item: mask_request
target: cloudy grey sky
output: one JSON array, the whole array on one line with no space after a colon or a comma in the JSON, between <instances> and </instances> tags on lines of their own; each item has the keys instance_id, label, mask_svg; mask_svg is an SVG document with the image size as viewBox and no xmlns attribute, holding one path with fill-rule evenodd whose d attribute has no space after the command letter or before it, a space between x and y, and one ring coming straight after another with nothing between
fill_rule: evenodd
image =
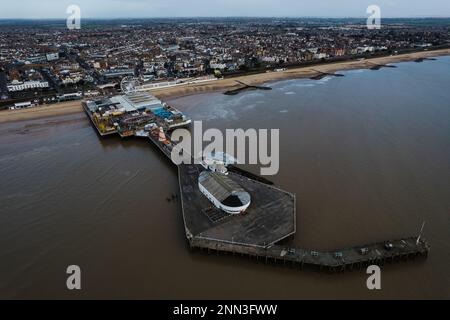
<instances>
[{"instance_id":1,"label":"cloudy grey sky","mask_svg":"<svg viewBox=\"0 0 450 320\"><path fill-rule=\"evenodd\" d=\"M57 18L66 19L66 7L71 4L78 4L82 11L82 17L89 18L145 17L179 17L242 16L267 16L298 17L309 16L332 17L366 17L366 9L369 4L376 4L380 6L384 17L422 17L427 16L450 17L450 0L307 0L173 0L27 0L1 0L0 11L0 18L23 18L28 19Z\"/></svg>"}]
</instances>

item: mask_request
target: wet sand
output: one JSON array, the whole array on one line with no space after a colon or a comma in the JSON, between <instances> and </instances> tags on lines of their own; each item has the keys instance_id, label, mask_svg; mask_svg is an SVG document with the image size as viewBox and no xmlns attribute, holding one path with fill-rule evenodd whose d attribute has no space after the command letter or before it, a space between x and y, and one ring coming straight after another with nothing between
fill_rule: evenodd
<instances>
[{"instance_id":1,"label":"wet sand","mask_svg":"<svg viewBox=\"0 0 450 320\"><path fill-rule=\"evenodd\" d=\"M382 65L384 64L415 60L419 58L425 58L446 55L450 55L450 49L441 49L443 50L427 51L391 56L362 60L340 62L292 69L281 72L272 72L242 76L213 81L152 90L149 91L160 99L170 99L202 93L211 92L236 88L240 86L236 81L241 81L251 85L256 85L283 80L310 77L317 74L317 71L328 73L332 73L343 70L364 69L373 67L375 64ZM21 110L5 111L0 111L0 123L28 120L82 112L81 101L72 101L69 102Z\"/></svg>"}]
</instances>

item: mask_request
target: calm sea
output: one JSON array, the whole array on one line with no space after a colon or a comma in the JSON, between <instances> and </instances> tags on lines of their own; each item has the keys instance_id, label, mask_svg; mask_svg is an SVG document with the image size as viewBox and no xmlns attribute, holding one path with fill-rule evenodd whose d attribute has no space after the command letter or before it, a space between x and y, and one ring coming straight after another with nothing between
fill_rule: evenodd
<instances>
[{"instance_id":1,"label":"calm sea","mask_svg":"<svg viewBox=\"0 0 450 320\"><path fill-rule=\"evenodd\" d=\"M204 120L204 127L229 128L280 128L281 171L272 179L283 188L297 194L297 235L294 241L298 246L320 250L334 249L418 234L423 221L427 222L424 233L432 248L428 260L384 266L382 273L382 290L374 293L366 289L367 276L363 270L335 275L270 266L227 256L209 256L189 251L185 240L180 203L166 200L178 190L176 169L147 141L135 139L99 138L84 114L0 125L0 298L179 298L183 299L242 298L292 298L450 298L450 56L433 61L400 63L396 69L346 71L344 78L326 78L319 81L291 80L271 84L273 91L254 91L231 97L215 93L177 99L170 102L196 120ZM72 293L66 289L66 267L75 264L82 269L82 291Z\"/></svg>"}]
</instances>

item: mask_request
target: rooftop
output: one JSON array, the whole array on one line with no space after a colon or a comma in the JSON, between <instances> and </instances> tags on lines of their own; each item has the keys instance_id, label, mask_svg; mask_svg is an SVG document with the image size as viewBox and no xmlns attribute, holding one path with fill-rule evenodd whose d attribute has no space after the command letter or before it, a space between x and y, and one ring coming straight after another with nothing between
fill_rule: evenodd
<instances>
[{"instance_id":1,"label":"rooftop","mask_svg":"<svg viewBox=\"0 0 450 320\"><path fill-rule=\"evenodd\" d=\"M110 100L115 103L119 103L124 108L126 112L131 112L148 108L150 108L156 105L160 105L162 102L155 97L148 93L144 92L136 92L134 93L130 93L126 95L122 95L111 97Z\"/></svg>"},{"instance_id":2,"label":"rooftop","mask_svg":"<svg viewBox=\"0 0 450 320\"><path fill-rule=\"evenodd\" d=\"M250 195L238 184L232 180L226 175L208 171L203 171L199 176L199 182L203 187L207 189L209 193L217 199L217 200L225 205L232 207L237 207L248 204L251 199Z\"/></svg>"}]
</instances>

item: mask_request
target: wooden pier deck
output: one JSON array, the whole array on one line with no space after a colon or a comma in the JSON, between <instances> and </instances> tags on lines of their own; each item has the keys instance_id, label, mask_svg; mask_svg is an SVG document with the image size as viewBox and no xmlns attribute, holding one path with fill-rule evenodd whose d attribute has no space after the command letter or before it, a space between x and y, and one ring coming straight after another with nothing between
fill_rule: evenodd
<instances>
[{"instance_id":1,"label":"wooden pier deck","mask_svg":"<svg viewBox=\"0 0 450 320\"><path fill-rule=\"evenodd\" d=\"M215 242L208 239L203 239L197 238L190 241L191 248L195 248L209 252L220 253L225 253L246 256L269 263L280 263L286 265L302 268L306 266L328 271L333 272L341 272L366 267L370 265L383 265L387 263L413 259L427 256L430 248L425 240L421 240L417 241L417 238L409 238L393 241L376 243L368 245L355 247L339 250L324 252L316 251L282 245L274 245L267 247L250 247L232 243Z\"/></svg>"}]
</instances>

